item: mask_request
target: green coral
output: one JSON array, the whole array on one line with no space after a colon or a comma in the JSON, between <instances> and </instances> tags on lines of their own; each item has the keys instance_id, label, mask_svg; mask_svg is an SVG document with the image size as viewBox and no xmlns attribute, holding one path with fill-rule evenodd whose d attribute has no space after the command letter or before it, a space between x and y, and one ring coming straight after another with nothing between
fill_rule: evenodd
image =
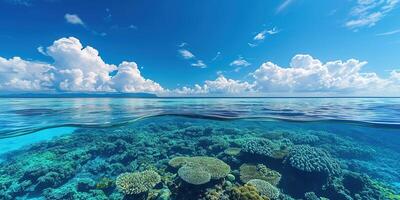
<instances>
[{"instance_id":1,"label":"green coral","mask_svg":"<svg viewBox=\"0 0 400 200\"><path fill-rule=\"evenodd\" d=\"M271 199L276 199L279 197L280 191L276 187L272 185L268 182L260 179L253 179L249 181L248 180L247 184L255 186L260 193L262 195L266 196Z\"/></svg>"},{"instance_id":2,"label":"green coral","mask_svg":"<svg viewBox=\"0 0 400 200\"><path fill-rule=\"evenodd\" d=\"M273 140L266 139L262 138L254 138L247 140L243 145L242 152L252 155L265 157L269 158L280 159L284 158L288 153L290 148L292 145L291 141L287 139Z\"/></svg>"},{"instance_id":3,"label":"green coral","mask_svg":"<svg viewBox=\"0 0 400 200\"><path fill-rule=\"evenodd\" d=\"M230 148L225 149L224 152L226 155L232 156L236 156L240 154L241 150L241 148L230 147Z\"/></svg>"},{"instance_id":4,"label":"green coral","mask_svg":"<svg viewBox=\"0 0 400 200\"><path fill-rule=\"evenodd\" d=\"M178 174L181 179L188 183L195 185L199 185L204 184L210 181L211 179L211 174L199 166L187 165L185 165L178 170Z\"/></svg>"},{"instance_id":5,"label":"green coral","mask_svg":"<svg viewBox=\"0 0 400 200\"><path fill-rule=\"evenodd\" d=\"M96 188L101 190L105 190L113 186L114 182L111 178L104 177L100 179L99 182L96 183Z\"/></svg>"},{"instance_id":6,"label":"green coral","mask_svg":"<svg viewBox=\"0 0 400 200\"><path fill-rule=\"evenodd\" d=\"M281 174L278 172L268 168L265 165L261 164L256 165L250 164L245 164L247 163L240 165L240 179L243 183L247 183L249 180L254 179L259 179L267 181L273 185L277 185L279 182L281 178Z\"/></svg>"},{"instance_id":7,"label":"green coral","mask_svg":"<svg viewBox=\"0 0 400 200\"><path fill-rule=\"evenodd\" d=\"M322 172L328 174L339 174L341 171L341 169L338 161L332 157L329 153L319 148L312 147L307 145L297 145L293 147L284 161L284 163L293 167L299 170L307 172Z\"/></svg>"},{"instance_id":8,"label":"green coral","mask_svg":"<svg viewBox=\"0 0 400 200\"><path fill-rule=\"evenodd\" d=\"M177 168L183 165L188 161L188 157L178 156L179 157L175 157L171 159L170 160L168 163L171 167L176 168Z\"/></svg>"},{"instance_id":9,"label":"green coral","mask_svg":"<svg viewBox=\"0 0 400 200\"><path fill-rule=\"evenodd\" d=\"M261 196L258 191L256 187L252 185L243 185L245 186L241 186L233 188L231 191L230 199L235 200L270 200L265 196Z\"/></svg>"},{"instance_id":10,"label":"green coral","mask_svg":"<svg viewBox=\"0 0 400 200\"><path fill-rule=\"evenodd\" d=\"M147 170L142 172L128 173L124 173L118 176L116 180L116 185L119 190L123 193L129 195L138 194L149 191L151 189L157 184L161 181L161 179L160 175L156 172L152 170Z\"/></svg>"},{"instance_id":11,"label":"green coral","mask_svg":"<svg viewBox=\"0 0 400 200\"><path fill-rule=\"evenodd\" d=\"M169 162L170 166L177 167L189 166L194 170L203 171L209 173L211 177L211 179L218 179L226 177L230 172L231 169L229 165L228 165L224 162L223 161L216 158L204 156L197 156L193 157L182 157L174 158Z\"/></svg>"}]
</instances>

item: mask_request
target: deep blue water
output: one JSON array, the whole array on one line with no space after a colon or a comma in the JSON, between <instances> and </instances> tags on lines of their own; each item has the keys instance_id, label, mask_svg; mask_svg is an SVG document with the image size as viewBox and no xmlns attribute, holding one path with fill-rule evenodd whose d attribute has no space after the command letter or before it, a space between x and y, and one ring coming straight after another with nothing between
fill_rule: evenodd
<instances>
[{"instance_id":1,"label":"deep blue water","mask_svg":"<svg viewBox=\"0 0 400 200\"><path fill-rule=\"evenodd\" d=\"M331 199L400 199L400 98L187 98L124 99L100 98L65 99L0 99L0 199L139 199L136 195L127 195L116 183L120 174L155 170L163 180L147 191L140 193L140 198L157 199L164 195L171 199L245 199L236 194L234 188L246 187L242 178L241 166L249 164L256 166L262 165L281 175L280 182L274 186L280 193L279 197L268 197L272 199L299 198L307 199L323 197ZM218 159L230 166L229 177L236 177L232 181L226 177L195 186L187 181L179 171L168 166L168 162L176 156L205 156ZM225 152L234 148L242 150L239 154L231 155ZM272 150L283 154L278 159L266 151ZM291 163L300 153L304 153L300 159ZM102 187L104 180L109 180L110 185ZM336 165L340 173L330 172ZM69 167L60 171L60 165ZM277 151L271 147L281 145ZM302 167L311 165L311 169Z\"/></svg>"}]
</instances>

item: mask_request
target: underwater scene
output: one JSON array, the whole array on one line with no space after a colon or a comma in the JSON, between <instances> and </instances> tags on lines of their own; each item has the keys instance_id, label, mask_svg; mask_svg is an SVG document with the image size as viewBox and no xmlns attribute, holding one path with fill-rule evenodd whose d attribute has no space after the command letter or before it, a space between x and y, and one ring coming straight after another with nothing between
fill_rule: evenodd
<instances>
[{"instance_id":1,"label":"underwater scene","mask_svg":"<svg viewBox=\"0 0 400 200\"><path fill-rule=\"evenodd\" d=\"M0 100L0 200L107 200L131 199L138 200L289 200L293 199L314 200L351 200L400 199L400 98L155 98L143 99L107 98L33 99L5 98Z\"/></svg>"}]
</instances>

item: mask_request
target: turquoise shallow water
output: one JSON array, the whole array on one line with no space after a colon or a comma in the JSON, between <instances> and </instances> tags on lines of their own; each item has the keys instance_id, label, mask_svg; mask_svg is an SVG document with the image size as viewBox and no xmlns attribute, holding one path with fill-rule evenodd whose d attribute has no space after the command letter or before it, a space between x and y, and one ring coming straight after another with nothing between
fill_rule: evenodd
<instances>
[{"instance_id":1,"label":"turquoise shallow water","mask_svg":"<svg viewBox=\"0 0 400 200\"><path fill-rule=\"evenodd\" d=\"M142 99L86 99L0 99L0 199L235 199L356 199L400 199L400 99L395 98L200 98L182 99L178 98Z\"/></svg>"}]
</instances>

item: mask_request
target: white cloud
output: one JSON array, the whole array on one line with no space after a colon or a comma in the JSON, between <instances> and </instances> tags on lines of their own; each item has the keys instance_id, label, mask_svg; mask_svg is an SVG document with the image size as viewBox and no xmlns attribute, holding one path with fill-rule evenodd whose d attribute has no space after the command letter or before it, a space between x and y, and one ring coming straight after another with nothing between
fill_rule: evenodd
<instances>
[{"instance_id":1,"label":"white cloud","mask_svg":"<svg viewBox=\"0 0 400 200\"><path fill-rule=\"evenodd\" d=\"M183 42L177 46L181 47L179 48L182 48L188 45L186 42Z\"/></svg>"},{"instance_id":2,"label":"white cloud","mask_svg":"<svg viewBox=\"0 0 400 200\"><path fill-rule=\"evenodd\" d=\"M51 88L53 79L53 75L50 71L54 68L51 65L44 63L33 61L28 61L24 60L19 57L15 57L8 59L0 57L0 91L36 91L47 90Z\"/></svg>"},{"instance_id":3,"label":"white cloud","mask_svg":"<svg viewBox=\"0 0 400 200\"><path fill-rule=\"evenodd\" d=\"M253 40L257 41L262 40L264 40L266 35L266 34L273 35L279 33L279 32L276 28L275 26L273 29L267 30L267 29L260 32L255 36L254 36Z\"/></svg>"},{"instance_id":4,"label":"white cloud","mask_svg":"<svg viewBox=\"0 0 400 200\"><path fill-rule=\"evenodd\" d=\"M124 61L118 66L104 62L97 50L89 46L84 47L78 39L71 37L57 40L43 51L55 61L51 63L25 60L19 57L7 58L0 57L0 92L25 91L46 91L109 92L149 92L164 95L240 96L247 96L275 94L296 94L307 95L311 94L336 95L353 95L395 96L400 94L400 70L393 70L388 78L383 78L374 73L363 73L362 68L368 63L354 59L323 62L309 55L294 55L288 67L282 67L270 62L263 63L258 69L251 73L248 81L230 79L219 73L215 80L206 80L202 85L197 84L192 87L184 87L172 90L165 89L155 81L143 77L136 63Z\"/></svg>"},{"instance_id":5,"label":"white cloud","mask_svg":"<svg viewBox=\"0 0 400 200\"><path fill-rule=\"evenodd\" d=\"M275 29L277 28L275 27L271 29L270 30L266 29L258 33L253 37L253 41L255 42L251 43L249 43L247 44L251 47L254 47L258 45L260 43L265 39L267 35L273 35L279 33L279 30Z\"/></svg>"},{"instance_id":6,"label":"white cloud","mask_svg":"<svg viewBox=\"0 0 400 200\"><path fill-rule=\"evenodd\" d=\"M65 91L88 92L106 92L110 91L125 92L162 92L163 88L157 83L149 79L145 79L141 74L135 62L123 62L118 66L105 63L99 55L97 50L89 46L83 47L79 40L73 37L57 39L51 46L46 48L45 54L53 58L54 63L50 64L24 60L18 57L7 59L0 57L0 91L33 91L52 90ZM111 76L112 72L116 72L114 76Z\"/></svg>"},{"instance_id":7,"label":"white cloud","mask_svg":"<svg viewBox=\"0 0 400 200\"><path fill-rule=\"evenodd\" d=\"M368 62L362 62L355 59L350 59L346 61L337 60L324 63L317 59L315 59L309 55L297 55L292 58L289 68L285 68L281 67L271 62L264 63L252 74L255 80L255 88L260 92L304 93L315 92L329 93L350 94L376 94L384 89L387 93L399 91L400 87L390 80L381 78L375 73L362 73L361 68ZM394 72L393 77L397 76Z\"/></svg>"},{"instance_id":8,"label":"white cloud","mask_svg":"<svg viewBox=\"0 0 400 200\"><path fill-rule=\"evenodd\" d=\"M221 52L218 51L216 54L216 56L210 61L215 61L216 60L221 56Z\"/></svg>"},{"instance_id":9,"label":"white cloud","mask_svg":"<svg viewBox=\"0 0 400 200\"><path fill-rule=\"evenodd\" d=\"M196 63L192 63L191 66L202 68L204 68L208 66L201 60L197 60L197 62Z\"/></svg>"},{"instance_id":10,"label":"white cloud","mask_svg":"<svg viewBox=\"0 0 400 200\"><path fill-rule=\"evenodd\" d=\"M99 55L97 50L90 46L84 47L82 45L78 39L72 37L68 38L62 38L56 41L49 47L47 47L47 54L55 60L54 65L57 69L58 76L56 76L58 86L60 90L81 91L106 91L111 90L108 84L110 80L109 72L110 73L118 68L114 65L106 64Z\"/></svg>"},{"instance_id":11,"label":"white cloud","mask_svg":"<svg viewBox=\"0 0 400 200\"><path fill-rule=\"evenodd\" d=\"M254 40L264 40L265 38L265 34L267 33L266 30L265 30L261 32L256 35L253 39Z\"/></svg>"},{"instance_id":12,"label":"white cloud","mask_svg":"<svg viewBox=\"0 0 400 200\"><path fill-rule=\"evenodd\" d=\"M351 19L346 22L346 26L351 29L355 29L363 27L370 27L376 25L376 23L380 21L399 4L400 0L358 0L356 6L352 8L350 15L352 16Z\"/></svg>"},{"instance_id":13,"label":"white cloud","mask_svg":"<svg viewBox=\"0 0 400 200\"><path fill-rule=\"evenodd\" d=\"M84 22L82 21L78 15L74 14L68 14L68 13L64 15L65 20L69 23L72 24L76 25L80 25L85 26Z\"/></svg>"},{"instance_id":14,"label":"white cloud","mask_svg":"<svg viewBox=\"0 0 400 200\"><path fill-rule=\"evenodd\" d=\"M283 2L277 7L276 12L277 13L279 13L284 10L292 3L293 3L294 0L283 0Z\"/></svg>"},{"instance_id":15,"label":"white cloud","mask_svg":"<svg viewBox=\"0 0 400 200\"><path fill-rule=\"evenodd\" d=\"M230 63L230 66L241 66L245 67L251 65L249 62L242 57L239 57L239 58L235 60Z\"/></svg>"},{"instance_id":16,"label":"white cloud","mask_svg":"<svg viewBox=\"0 0 400 200\"><path fill-rule=\"evenodd\" d=\"M391 81L400 85L400 70L393 70L392 72L391 70L390 77L389 79L391 80Z\"/></svg>"},{"instance_id":17,"label":"white cloud","mask_svg":"<svg viewBox=\"0 0 400 200\"><path fill-rule=\"evenodd\" d=\"M145 79L141 74L136 63L134 62L128 62L124 61L118 66L118 70L116 75L112 77L112 80L113 88L120 92L162 92L164 89L157 83L149 79Z\"/></svg>"},{"instance_id":18,"label":"white cloud","mask_svg":"<svg viewBox=\"0 0 400 200\"><path fill-rule=\"evenodd\" d=\"M183 58L186 59L190 59L195 58L194 54L192 54L189 50L185 49L182 49L178 50L178 51Z\"/></svg>"},{"instance_id":19,"label":"white cloud","mask_svg":"<svg viewBox=\"0 0 400 200\"><path fill-rule=\"evenodd\" d=\"M242 95L249 92L253 92L252 88L253 86L254 85L247 83L249 82L244 82L236 80L226 78L222 75L221 75L215 80L206 80L203 86L196 84L193 88L187 87L185 87L178 89L173 90L173 94L171 95Z\"/></svg>"},{"instance_id":20,"label":"white cloud","mask_svg":"<svg viewBox=\"0 0 400 200\"><path fill-rule=\"evenodd\" d=\"M400 33L400 29L396 29L396 30L386 32L378 34L376 35L379 36L384 36L391 35L395 34Z\"/></svg>"},{"instance_id":21,"label":"white cloud","mask_svg":"<svg viewBox=\"0 0 400 200\"><path fill-rule=\"evenodd\" d=\"M43 55L47 55L45 51L45 48L43 46L39 46L37 49L39 53L41 53Z\"/></svg>"}]
</instances>

